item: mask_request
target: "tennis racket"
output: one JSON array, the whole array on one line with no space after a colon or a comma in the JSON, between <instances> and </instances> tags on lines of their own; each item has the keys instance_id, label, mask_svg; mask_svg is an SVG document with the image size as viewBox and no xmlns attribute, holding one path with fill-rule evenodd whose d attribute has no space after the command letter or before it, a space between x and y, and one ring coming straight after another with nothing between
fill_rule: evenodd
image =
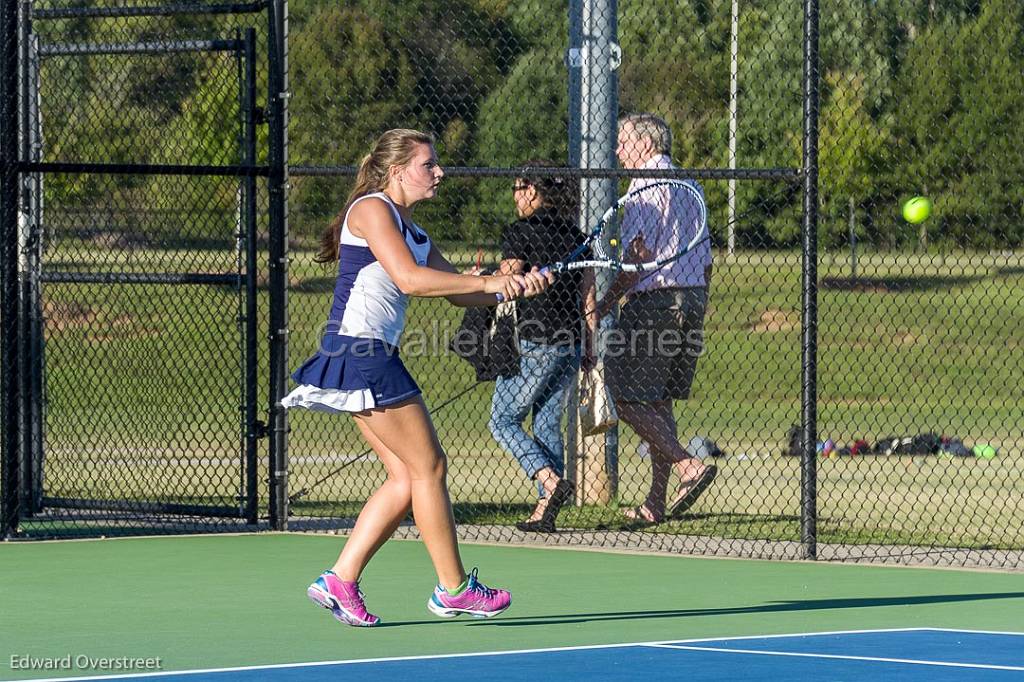
<instances>
[{"instance_id":1,"label":"tennis racket","mask_svg":"<svg viewBox=\"0 0 1024 682\"><path fill-rule=\"evenodd\" d=\"M693 182L678 180L654 180L621 196L601 217L582 243L562 260L541 268L542 273L552 272L557 273L586 268L602 268L625 272L652 272L679 260L708 238L707 209L702 192ZM606 252L603 238L609 226L617 222L628 230L629 235L655 235L666 230L665 223L672 216L682 219L681 228L692 228L692 235L671 234L671 241L679 240L670 251L653 260L639 263L623 263L616 253ZM498 293L498 302L504 301L504 297Z\"/></svg>"}]
</instances>

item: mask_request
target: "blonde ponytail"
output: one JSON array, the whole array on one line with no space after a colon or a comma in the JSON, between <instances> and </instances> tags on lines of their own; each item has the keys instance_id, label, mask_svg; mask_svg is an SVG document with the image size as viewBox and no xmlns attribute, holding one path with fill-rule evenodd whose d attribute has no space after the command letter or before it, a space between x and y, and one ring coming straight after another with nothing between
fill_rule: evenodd
<instances>
[{"instance_id":1,"label":"blonde ponytail","mask_svg":"<svg viewBox=\"0 0 1024 682\"><path fill-rule=\"evenodd\" d=\"M387 186L389 169L393 166L401 166L409 163L418 144L434 145L434 138L426 133L409 129L393 129L387 131L378 138L371 152L363 157L359 165L354 186L347 199L344 206L325 230L320 239L318 252L314 259L317 263L330 263L338 260L340 235L346 214L353 203L359 198L368 194L381 191Z\"/></svg>"}]
</instances>

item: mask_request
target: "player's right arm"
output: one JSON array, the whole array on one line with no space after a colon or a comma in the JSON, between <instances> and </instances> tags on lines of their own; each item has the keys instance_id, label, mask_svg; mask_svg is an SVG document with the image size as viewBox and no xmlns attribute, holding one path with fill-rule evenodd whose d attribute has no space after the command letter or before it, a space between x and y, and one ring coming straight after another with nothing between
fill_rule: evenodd
<instances>
[{"instance_id":1,"label":"player's right arm","mask_svg":"<svg viewBox=\"0 0 1024 682\"><path fill-rule=\"evenodd\" d=\"M408 295L423 297L439 297L473 293L502 294L507 301L519 297L524 289L524 282L521 276L510 275L488 276L459 274L418 265L408 247L388 205L382 199L370 198L361 201L353 207L348 217L349 228L354 236L365 239L374 256L402 292Z\"/></svg>"}]
</instances>

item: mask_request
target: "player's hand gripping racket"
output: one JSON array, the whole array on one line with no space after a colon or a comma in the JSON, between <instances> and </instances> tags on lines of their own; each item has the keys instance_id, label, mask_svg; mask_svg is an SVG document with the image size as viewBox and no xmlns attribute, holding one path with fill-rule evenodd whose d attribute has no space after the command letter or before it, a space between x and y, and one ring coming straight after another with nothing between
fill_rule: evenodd
<instances>
[{"instance_id":1,"label":"player's hand gripping racket","mask_svg":"<svg viewBox=\"0 0 1024 682\"><path fill-rule=\"evenodd\" d=\"M707 207L701 191L691 182L679 180L654 180L621 196L602 216L583 242L562 260L541 268L541 274L552 272L557 273L586 268L603 268L626 272L652 272L680 259L709 237L707 225ZM693 232L687 241L680 235L680 248L651 260L635 263L623 263L617 255L606 252L603 237L608 226L617 222L621 225L628 225L630 234L655 234L662 230L671 215L689 218L683 222L683 226L694 225ZM505 300L501 294L497 294L498 302Z\"/></svg>"}]
</instances>

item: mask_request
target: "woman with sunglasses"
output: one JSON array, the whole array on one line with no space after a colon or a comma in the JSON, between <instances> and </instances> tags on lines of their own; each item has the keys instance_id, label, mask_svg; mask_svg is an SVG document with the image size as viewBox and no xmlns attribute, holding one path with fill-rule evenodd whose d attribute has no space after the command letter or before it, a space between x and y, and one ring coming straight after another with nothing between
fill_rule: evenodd
<instances>
[{"instance_id":1,"label":"woman with sunglasses","mask_svg":"<svg viewBox=\"0 0 1024 682\"><path fill-rule=\"evenodd\" d=\"M519 373L511 377L497 377L488 426L499 445L516 458L528 477L537 483L538 501L532 515L516 526L525 532L553 532L558 511L572 497L573 484L564 477L564 450L561 423L566 393L572 374L579 369L581 345L589 342L597 323L593 272L574 271L561 276L542 295L509 303L514 309L520 356ZM515 181L512 190L518 220L507 227L502 234L501 274L519 274L557 261L585 240L577 221L577 183L565 177L529 173L529 168L549 168L555 165L545 159L526 162L527 172ZM527 416L532 414L532 435L522 427Z\"/></svg>"}]
</instances>

